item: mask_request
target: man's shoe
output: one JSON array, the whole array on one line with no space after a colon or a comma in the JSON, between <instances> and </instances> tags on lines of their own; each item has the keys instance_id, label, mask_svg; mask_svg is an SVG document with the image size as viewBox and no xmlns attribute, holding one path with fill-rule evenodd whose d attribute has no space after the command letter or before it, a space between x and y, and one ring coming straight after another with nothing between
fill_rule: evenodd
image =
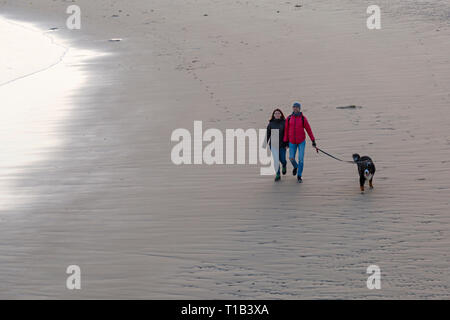
<instances>
[{"instance_id":1,"label":"man's shoe","mask_svg":"<svg viewBox=\"0 0 450 320\"><path fill-rule=\"evenodd\" d=\"M286 175L287 170L286 166L283 166L282 169L282 174L285 175Z\"/></svg>"},{"instance_id":2,"label":"man's shoe","mask_svg":"<svg viewBox=\"0 0 450 320\"><path fill-rule=\"evenodd\" d=\"M281 178L279 174L277 174L275 178L275 181L279 181Z\"/></svg>"},{"instance_id":3,"label":"man's shoe","mask_svg":"<svg viewBox=\"0 0 450 320\"><path fill-rule=\"evenodd\" d=\"M302 183L303 181L301 176L299 176L297 177L298 183Z\"/></svg>"},{"instance_id":4,"label":"man's shoe","mask_svg":"<svg viewBox=\"0 0 450 320\"><path fill-rule=\"evenodd\" d=\"M294 177L296 174L297 176L297 168L294 168L292 173Z\"/></svg>"}]
</instances>

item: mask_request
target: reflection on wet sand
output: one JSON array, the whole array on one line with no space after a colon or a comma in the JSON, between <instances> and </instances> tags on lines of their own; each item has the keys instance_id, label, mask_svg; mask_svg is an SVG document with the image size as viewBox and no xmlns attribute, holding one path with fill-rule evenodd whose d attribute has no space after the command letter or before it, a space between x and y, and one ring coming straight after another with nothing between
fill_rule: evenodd
<instances>
[{"instance_id":1,"label":"reflection on wet sand","mask_svg":"<svg viewBox=\"0 0 450 320\"><path fill-rule=\"evenodd\" d=\"M0 202L0 210L4 210L14 203L14 198L17 192L14 188L14 177L35 163L48 157L54 147L61 145L63 138L60 132L73 106L70 98L74 91L80 88L86 80L87 74L70 65L81 57L85 58L95 56L94 52L69 48L59 43L55 33L44 32L28 24L20 23L0 18L0 42L9 44L0 50L0 95L1 99L0 136L0 145L3 153L0 159L0 166L3 178L0 182L0 191L2 195Z\"/></svg>"}]
</instances>

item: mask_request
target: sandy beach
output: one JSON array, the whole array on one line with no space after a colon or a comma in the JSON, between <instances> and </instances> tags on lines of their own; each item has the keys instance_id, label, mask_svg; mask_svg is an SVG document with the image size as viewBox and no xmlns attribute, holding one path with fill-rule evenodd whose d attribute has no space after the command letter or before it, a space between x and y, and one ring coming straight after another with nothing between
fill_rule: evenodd
<instances>
[{"instance_id":1,"label":"sandy beach","mask_svg":"<svg viewBox=\"0 0 450 320\"><path fill-rule=\"evenodd\" d=\"M49 128L33 138L40 143L26 149L24 162L0 162L1 199L0 216L0 299L450 299L450 174L450 4L446 1L378 1L382 14L382 29L370 31L366 26L368 1L218 1L210 0L162 1L114 0L38 1L0 0L0 17L16 23L29 23L44 33L54 27L53 35L74 54L62 64L72 72L80 72L85 79L50 103L57 110L67 111L62 117L43 117L38 128ZM360 194L356 167L316 153L307 140L304 181L300 186L289 172L276 184L271 176L260 176L260 165L174 165L171 160L171 133L178 128L193 130L194 121L202 121L204 129L265 128L273 108L279 107L289 114L293 101L301 101L320 148L349 161L353 152L373 157L377 167L373 190ZM77 264L82 270L82 290L66 290L66 267ZM81 7L81 30L66 29L66 8L73 3ZM366 268L373 264L381 267L382 290L368 290ZM5 92L12 92L8 84L0 86L1 100L11 103ZM32 110L37 104L34 99L23 92L23 98ZM4 126L1 131L14 138L16 128ZM3 118L18 115L1 107ZM360 106L354 109L338 109L350 105ZM14 145L6 137L1 144ZM55 138L57 143L43 143Z\"/></svg>"}]
</instances>

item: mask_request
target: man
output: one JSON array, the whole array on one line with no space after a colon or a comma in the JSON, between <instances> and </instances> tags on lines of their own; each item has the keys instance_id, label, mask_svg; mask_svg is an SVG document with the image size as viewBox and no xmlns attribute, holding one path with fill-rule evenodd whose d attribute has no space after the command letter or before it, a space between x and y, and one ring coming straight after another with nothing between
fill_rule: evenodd
<instances>
[{"instance_id":1,"label":"man","mask_svg":"<svg viewBox=\"0 0 450 320\"><path fill-rule=\"evenodd\" d=\"M293 171L293 176L297 175L297 179L299 183L302 183L302 175L304 163L304 157L306 141L305 129L308 134L312 142L313 147L317 147L313 133L306 117L302 114L301 109L301 104L296 101L293 105L293 113L286 119L284 137L284 141L289 143L289 158L294 168ZM298 148L299 153L298 158L298 163L296 162L295 157Z\"/></svg>"}]
</instances>

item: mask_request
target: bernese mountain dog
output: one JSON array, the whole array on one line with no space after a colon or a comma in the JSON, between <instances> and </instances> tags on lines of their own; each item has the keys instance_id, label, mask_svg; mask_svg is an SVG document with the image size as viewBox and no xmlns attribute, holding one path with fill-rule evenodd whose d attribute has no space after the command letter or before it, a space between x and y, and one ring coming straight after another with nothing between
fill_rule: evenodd
<instances>
[{"instance_id":1,"label":"bernese mountain dog","mask_svg":"<svg viewBox=\"0 0 450 320\"><path fill-rule=\"evenodd\" d=\"M375 166L371 158L367 156L364 156L360 157L360 155L356 153L352 155L353 161L357 164L359 176L360 176L360 187L361 193L364 193L364 185L367 179L369 182L369 186L372 190L373 186L373 179L375 172L376 171Z\"/></svg>"}]
</instances>

